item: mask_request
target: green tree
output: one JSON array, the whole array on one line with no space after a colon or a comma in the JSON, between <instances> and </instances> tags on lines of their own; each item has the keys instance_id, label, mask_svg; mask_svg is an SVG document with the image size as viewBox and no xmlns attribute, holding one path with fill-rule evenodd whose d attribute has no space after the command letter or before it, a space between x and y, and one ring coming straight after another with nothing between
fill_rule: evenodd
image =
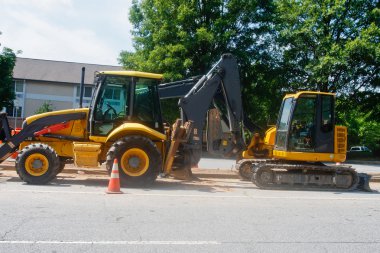
<instances>
[{"instance_id":1,"label":"green tree","mask_svg":"<svg viewBox=\"0 0 380 253\"><path fill-rule=\"evenodd\" d=\"M163 73L166 80L171 81L206 73L221 54L229 52L237 56L240 65L242 85L245 90L243 100L247 108L255 112L255 120L263 122L271 107L274 93L278 98L279 90L276 86L280 82L272 80L278 77L272 74L274 67L270 64L272 60L267 50L271 44L273 5L272 1L248 0L154 0L134 0L130 13L130 19L133 25L134 44L135 52L123 51L120 56L119 61L128 69L132 69Z\"/></svg>"},{"instance_id":2,"label":"green tree","mask_svg":"<svg viewBox=\"0 0 380 253\"><path fill-rule=\"evenodd\" d=\"M362 112L357 108L352 108L349 110L345 110L339 111L338 115L341 120L340 120L343 125L349 126L348 131L349 138L348 139L348 146L361 145L366 146L375 151L376 156L380 156L380 122L377 120L371 120L372 117L371 112L367 113Z\"/></svg>"},{"instance_id":3,"label":"green tree","mask_svg":"<svg viewBox=\"0 0 380 253\"><path fill-rule=\"evenodd\" d=\"M240 67L245 112L252 120L265 128L268 119L273 123L278 111L282 96L286 93L301 90L318 90L336 92L339 100L338 111L359 111L365 115L365 120L357 122L359 129L374 129L365 126L365 122L379 122L380 116L380 63L380 31L379 27L380 17L379 0L236 0L134 0L130 15L130 19L133 25L134 52L122 51L119 60L126 68L147 71L163 73L167 81L182 79L187 76L204 74L219 57L222 53L229 52L237 56ZM356 130L354 120L344 120L344 113L338 113L339 120ZM358 142L368 139L369 130L361 131ZM355 139L351 130L349 138Z\"/></svg>"},{"instance_id":4,"label":"green tree","mask_svg":"<svg viewBox=\"0 0 380 253\"><path fill-rule=\"evenodd\" d=\"M325 0L321 1L311 0L298 1L292 0L277 0L277 12L276 29L278 33L277 41L281 52L282 58L280 62L286 80L285 87L290 90L309 89L318 89L322 91L329 91L336 92L347 101L358 101L361 106L368 111L373 111L372 117L380 118L379 103L374 101L379 101L380 75L380 30L379 26L380 16L379 2L375 0Z\"/></svg>"},{"instance_id":5,"label":"green tree","mask_svg":"<svg viewBox=\"0 0 380 253\"><path fill-rule=\"evenodd\" d=\"M380 66L380 17L379 0L325 0L321 1L309 0L300 1L290 0L277 0L276 26L277 36L276 41L281 51L281 59L279 63L285 76L284 89L292 91L303 89L318 89L324 91L336 92L338 99L337 107L338 115L338 121L349 127L348 134L349 145L367 145L376 150L380 150L380 141L377 126L379 125L380 113Z\"/></svg>"},{"instance_id":6,"label":"green tree","mask_svg":"<svg viewBox=\"0 0 380 253\"><path fill-rule=\"evenodd\" d=\"M12 106L13 104L13 100L15 97L14 89L13 88L13 69L15 65L16 57L15 53L10 49L5 47L1 51L0 56L0 109L4 107ZM1 36L1 31L0 34Z\"/></svg>"},{"instance_id":7,"label":"green tree","mask_svg":"<svg viewBox=\"0 0 380 253\"><path fill-rule=\"evenodd\" d=\"M35 114L39 114L47 112L50 112L54 110L53 106L51 102L52 101L44 101L42 105L35 111Z\"/></svg>"}]
</instances>

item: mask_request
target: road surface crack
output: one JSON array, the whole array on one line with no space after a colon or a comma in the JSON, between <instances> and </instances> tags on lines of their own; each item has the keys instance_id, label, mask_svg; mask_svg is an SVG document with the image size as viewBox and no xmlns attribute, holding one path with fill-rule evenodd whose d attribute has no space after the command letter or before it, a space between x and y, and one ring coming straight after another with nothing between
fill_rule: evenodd
<instances>
[{"instance_id":1,"label":"road surface crack","mask_svg":"<svg viewBox=\"0 0 380 253\"><path fill-rule=\"evenodd\" d=\"M9 234L15 232L23 225L24 225L24 223L28 221L28 219L24 219L22 220L7 231L5 231L1 237L0 241L4 241L8 235Z\"/></svg>"}]
</instances>

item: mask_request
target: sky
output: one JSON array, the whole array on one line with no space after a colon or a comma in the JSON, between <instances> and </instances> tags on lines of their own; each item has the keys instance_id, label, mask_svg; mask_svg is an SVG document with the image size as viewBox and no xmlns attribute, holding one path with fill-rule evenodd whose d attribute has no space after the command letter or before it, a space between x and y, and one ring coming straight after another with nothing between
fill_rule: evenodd
<instances>
[{"instance_id":1,"label":"sky","mask_svg":"<svg viewBox=\"0 0 380 253\"><path fill-rule=\"evenodd\" d=\"M97 64L112 65L119 65L117 58L122 50L133 51L131 31L132 26L128 19L128 15L132 0L110 0L106 1L96 0L0 0L0 39L1 47L9 47L15 51L19 50L23 51L17 57Z\"/></svg>"}]
</instances>

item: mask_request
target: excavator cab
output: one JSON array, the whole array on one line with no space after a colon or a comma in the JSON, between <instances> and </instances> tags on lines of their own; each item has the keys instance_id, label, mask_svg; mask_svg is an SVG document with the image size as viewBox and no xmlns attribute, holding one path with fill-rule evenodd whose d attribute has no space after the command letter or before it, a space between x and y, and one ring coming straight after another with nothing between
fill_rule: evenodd
<instances>
[{"instance_id":1,"label":"excavator cab","mask_svg":"<svg viewBox=\"0 0 380 253\"><path fill-rule=\"evenodd\" d=\"M290 160L307 161L332 161L341 162L345 160L346 146L345 127L335 126L335 115L334 110L335 94L331 93L317 92L299 92L295 94L290 94L285 96L281 107L276 128L276 136L273 154L275 158Z\"/></svg>"},{"instance_id":2,"label":"excavator cab","mask_svg":"<svg viewBox=\"0 0 380 253\"><path fill-rule=\"evenodd\" d=\"M94 109L90 113L90 135L99 136L107 136L115 129L126 122L130 122L139 123L157 131L163 133L163 128L158 91L158 85L162 78L161 75L149 73L132 71L108 71L98 73L96 77L96 88L90 109Z\"/></svg>"}]
</instances>

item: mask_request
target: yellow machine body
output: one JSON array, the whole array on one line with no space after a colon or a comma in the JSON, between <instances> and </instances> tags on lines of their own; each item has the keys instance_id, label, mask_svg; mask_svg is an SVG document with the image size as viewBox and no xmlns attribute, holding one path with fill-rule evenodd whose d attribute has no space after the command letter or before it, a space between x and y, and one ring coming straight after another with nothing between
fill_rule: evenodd
<instances>
[{"instance_id":1,"label":"yellow machine body","mask_svg":"<svg viewBox=\"0 0 380 253\"><path fill-rule=\"evenodd\" d=\"M343 162L346 160L347 140L347 128L343 126L335 126L335 131L334 136L335 142L334 149L334 153L320 153L298 152L283 151L273 150L273 158L285 160L301 161L314 162Z\"/></svg>"},{"instance_id":2,"label":"yellow machine body","mask_svg":"<svg viewBox=\"0 0 380 253\"><path fill-rule=\"evenodd\" d=\"M334 136L334 143L333 152L328 153L310 152L297 152L285 150L275 150L276 140L276 128L274 127L269 128L265 133L264 137L260 137L258 133L254 134L246 150L242 154L242 159L267 158L272 158L291 161L320 162L343 162L346 160L347 142L347 128L343 126L334 126L333 132ZM302 96L316 95L335 96L331 93L321 92L299 92L294 94L287 94L284 98L284 100L289 98L296 99Z\"/></svg>"},{"instance_id":3,"label":"yellow machine body","mask_svg":"<svg viewBox=\"0 0 380 253\"><path fill-rule=\"evenodd\" d=\"M66 158L73 158L75 164L82 167L93 167L106 160L107 152L114 142L121 138L130 135L136 135L143 136L154 142L163 159L165 158L165 142L167 139L167 135L141 123L135 122L131 119L126 117L124 121L115 126L107 135L90 134L89 130L90 112L90 108L81 108L77 109L72 109L49 112L31 116L25 119L25 124L29 125L38 120L42 120L53 116L57 116L80 113L85 114L84 118L73 120L68 120L65 128L54 132L54 136L60 136L61 138L52 137L40 135L33 138L33 140L25 140L20 144L19 149L20 150L33 143L43 143L53 148L59 157ZM150 80L161 80L163 76L158 74L134 71L102 71L100 75L126 78L130 77L136 79L140 78ZM48 123L45 127L49 127Z\"/></svg>"},{"instance_id":4,"label":"yellow machine body","mask_svg":"<svg viewBox=\"0 0 380 253\"><path fill-rule=\"evenodd\" d=\"M92 167L97 166L100 162L105 160L108 149L115 141L124 136L133 135L138 135L145 136L153 141L164 158L165 148L165 142L167 136L144 125L137 123L125 123L116 128L107 136L88 136L87 128L87 119L71 121L70 120L68 128L55 132L57 134L64 136L72 136L80 138L83 138L83 141L59 140L55 138L45 137L44 136L36 137L35 140L31 141L26 140L20 144L20 150L33 143L44 143L53 148L60 157L66 157L73 158L76 165L82 167ZM36 119L52 115L61 115L80 110L88 113L88 108L84 109L80 109L66 110L50 112L30 117L26 119L29 124Z\"/></svg>"}]
</instances>

